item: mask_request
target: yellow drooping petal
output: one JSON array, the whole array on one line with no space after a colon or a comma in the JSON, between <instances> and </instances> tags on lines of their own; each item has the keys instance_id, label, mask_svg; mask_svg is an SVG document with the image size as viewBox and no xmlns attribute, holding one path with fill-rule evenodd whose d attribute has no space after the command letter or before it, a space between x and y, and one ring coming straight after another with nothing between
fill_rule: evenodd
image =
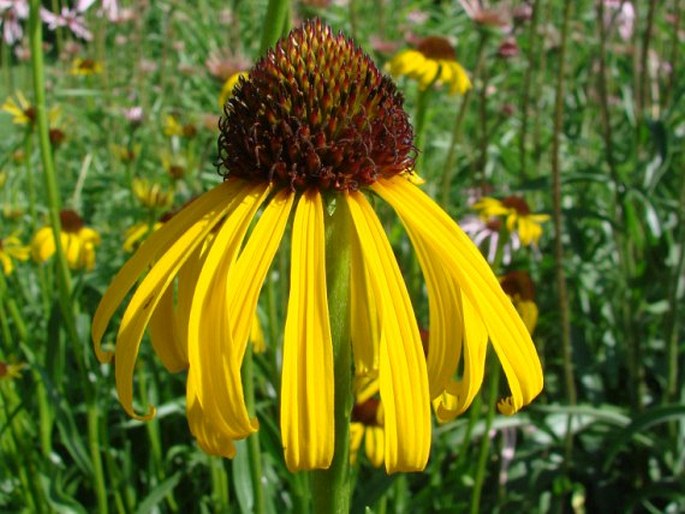
<instances>
[{"instance_id":1,"label":"yellow drooping petal","mask_svg":"<svg viewBox=\"0 0 685 514\"><path fill-rule=\"evenodd\" d=\"M369 281L368 274L361 251L358 245L352 245L351 252L350 277L350 324L354 329L351 334L355 371L356 375L376 375L378 371L380 331L379 324L379 315L372 290Z\"/></svg>"},{"instance_id":2,"label":"yellow drooping petal","mask_svg":"<svg viewBox=\"0 0 685 514\"><path fill-rule=\"evenodd\" d=\"M236 314L230 318L233 341L234 358L239 361L243 359L248 341L255 325L257 306L260 291L282 238L295 197L288 189L280 192L273 198L269 202L249 237L248 241L234 265L230 268L227 281L228 285L228 311Z\"/></svg>"},{"instance_id":3,"label":"yellow drooping petal","mask_svg":"<svg viewBox=\"0 0 685 514\"><path fill-rule=\"evenodd\" d=\"M385 413L385 439L384 446L385 464L387 472L423 470L429 455L431 439L430 406L426 365L417 324L405 284L389 243L381 225L371 206L361 193L353 192L346 196L356 235L352 245L358 245L369 272L368 276L379 312L381 335L379 347L379 371L380 393Z\"/></svg>"},{"instance_id":4,"label":"yellow drooping petal","mask_svg":"<svg viewBox=\"0 0 685 514\"><path fill-rule=\"evenodd\" d=\"M414 236L413 232L408 231L409 236L416 251L427 285L429 305L429 334L427 360L427 368L431 398L435 398L442 393L447 384L456 372L461 354L463 331L462 333L463 321L459 287L455 280L445 270L441 263L434 258L422 239Z\"/></svg>"},{"instance_id":5,"label":"yellow drooping petal","mask_svg":"<svg viewBox=\"0 0 685 514\"><path fill-rule=\"evenodd\" d=\"M356 422L352 422L350 425L350 464L355 465L358 459L358 452L361 446L365 431L365 427L362 423Z\"/></svg>"},{"instance_id":6,"label":"yellow drooping petal","mask_svg":"<svg viewBox=\"0 0 685 514\"><path fill-rule=\"evenodd\" d=\"M318 192L307 192L302 195L297 206L293 223L292 239L291 280L284 336L281 396L281 428L286 464L290 471L329 467L334 454L334 384L333 355L326 286L325 251L325 235L322 198Z\"/></svg>"},{"instance_id":7,"label":"yellow drooping petal","mask_svg":"<svg viewBox=\"0 0 685 514\"><path fill-rule=\"evenodd\" d=\"M214 430L231 439L244 438L258 428L258 421L250 417L245 405L240 370L243 361L236 359L231 320L233 316L250 316L254 313L229 312L228 304L227 278L251 221L271 189L268 184L257 184L250 186L236 203L213 240L206 254L205 262L197 279L191 305L188 326L188 356L191 372L188 377L188 384L194 388L197 398Z\"/></svg>"},{"instance_id":8,"label":"yellow drooping petal","mask_svg":"<svg viewBox=\"0 0 685 514\"><path fill-rule=\"evenodd\" d=\"M39 229L36 233L31 244L33 260L40 263L45 262L54 254L56 248L52 228L48 226L46 226Z\"/></svg>"},{"instance_id":9,"label":"yellow drooping petal","mask_svg":"<svg viewBox=\"0 0 685 514\"><path fill-rule=\"evenodd\" d=\"M464 324L463 369L461 380L451 380L442 394L434 403L437 418L441 422L449 421L461 414L468 408L479 390L483 381L487 351L488 334L480 318L467 298L462 295L463 320Z\"/></svg>"},{"instance_id":10,"label":"yellow drooping petal","mask_svg":"<svg viewBox=\"0 0 685 514\"><path fill-rule=\"evenodd\" d=\"M212 424L208 422L209 418L206 414L197 398L196 391L192 385L193 382L189 380L186 392L186 409L187 417L190 429L201 449L208 454L232 459L236 454L236 449L232 439L221 432L216 430ZM191 369L189 374L193 374Z\"/></svg>"},{"instance_id":11,"label":"yellow drooping petal","mask_svg":"<svg viewBox=\"0 0 685 514\"><path fill-rule=\"evenodd\" d=\"M506 375L512 395L509 412L514 412L530 402L542 390L543 378L540 360L527 330L481 253L451 218L423 192L404 179L398 177L389 180L381 179L370 187L394 208L406 228L414 233L414 237L422 239L433 254L435 259L457 280L465 296L471 303L484 324Z\"/></svg>"},{"instance_id":12,"label":"yellow drooping petal","mask_svg":"<svg viewBox=\"0 0 685 514\"><path fill-rule=\"evenodd\" d=\"M103 351L101 347L101 341L108 323L128 292L148 266L167 250L183 233L205 216L221 206L230 207L231 199L239 196L247 186L245 182L238 180L230 180L223 183L196 199L143 242L138 249L122 267L110 284L103 296L94 316L92 326L92 337L97 358L102 362L108 362L111 358L113 353Z\"/></svg>"},{"instance_id":13,"label":"yellow drooping petal","mask_svg":"<svg viewBox=\"0 0 685 514\"><path fill-rule=\"evenodd\" d=\"M149 321L150 340L156 353L169 372L177 372L188 368L187 343L188 320L193 290L203 264L202 248L196 248L193 254L179 270L177 279L178 289L177 299L174 303L174 287L168 287Z\"/></svg>"},{"instance_id":14,"label":"yellow drooping petal","mask_svg":"<svg viewBox=\"0 0 685 514\"><path fill-rule=\"evenodd\" d=\"M138 419L144 419L155 415L152 407L146 416L138 416L133 409L133 371L143 333L152 314L180 268L193 253L194 249L203 241L214 227L224 216L232 203L223 198L218 198L213 210L198 220L176 239L152 267L135 291L123 315L117 337L115 351L116 364L115 369L115 379L120 401L129 415ZM188 217L188 212L184 211L176 215L170 222L179 217ZM165 230L166 226L157 232Z\"/></svg>"},{"instance_id":15,"label":"yellow drooping petal","mask_svg":"<svg viewBox=\"0 0 685 514\"><path fill-rule=\"evenodd\" d=\"M384 438L384 431L383 427L377 426L367 426L364 434L365 444L365 452L369 460L374 467L378 468L382 466L384 461L384 449L385 445Z\"/></svg>"}]
</instances>

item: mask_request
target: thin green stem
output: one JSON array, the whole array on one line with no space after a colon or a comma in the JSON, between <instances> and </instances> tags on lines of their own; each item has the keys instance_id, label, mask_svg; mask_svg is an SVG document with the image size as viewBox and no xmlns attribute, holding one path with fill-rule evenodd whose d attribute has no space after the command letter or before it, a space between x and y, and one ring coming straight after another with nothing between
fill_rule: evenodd
<instances>
[{"instance_id":1,"label":"thin green stem","mask_svg":"<svg viewBox=\"0 0 685 514\"><path fill-rule=\"evenodd\" d=\"M58 299L69 338L74 346L74 353L83 384L89 384L84 368L85 364L79 357L82 353L81 341L76 328L74 308L71 297L71 278L65 254L61 246L60 199L48 129L48 120L45 96L45 78L42 42L42 27L39 15L40 0L30 0L29 33L35 100L36 120L50 220L56 250ZM94 487L96 493L99 513L104 514L108 512L107 494L99 444L99 421L101 417L90 387L87 386L85 392L87 403L88 440L94 475Z\"/></svg>"},{"instance_id":2,"label":"thin green stem","mask_svg":"<svg viewBox=\"0 0 685 514\"><path fill-rule=\"evenodd\" d=\"M472 94L472 88L463 95L461 104L458 111L452 131L450 144L443 169L442 192L441 201L442 207L449 212L450 204L450 192L451 184L455 171L454 162L457 146L461 138L463 123ZM472 80L474 84L480 75L484 62L484 56L488 35L488 31L480 31L480 38L477 52L476 65L473 73Z\"/></svg>"},{"instance_id":3,"label":"thin green stem","mask_svg":"<svg viewBox=\"0 0 685 514\"><path fill-rule=\"evenodd\" d=\"M646 107L647 97L647 82L649 73L648 70L648 57L650 44L653 36L655 13L657 5L657 0L650 0L648 8L646 27L643 36L641 48L639 74L639 83L636 98L638 102L636 115L637 119L642 119Z\"/></svg>"},{"instance_id":4,"label":"thin green stem","mask_svg":"<svg viewBox=\"0 0 685 514\"><path fill-rule=\"evenodd\" d=\"M284 34L284 30L289 24L288 17L290 6L289 0L269 0L268 6L264 20L262 36L260 46L260 54L264 55L269 48L273 47L276 43Z\"/></svg>"},{"instance_id":5,"label":"thin green stem","mask_svg":"<svg viewBox=\"0 0 685 514\"><path fill-rule=\"evenodd\" d=\"M414 120L414 146L419 150L415 165L416 169L421 173L424 150L423 145L423 139L426 123L427 110L432 90L432 84L424 89L419 88L417 97L416 110ZM439 72L436 76L439 76Z\"/></svg>"},{"instance_id":6,"label":"thin green stem","mask_svg":"<svg viewBox=\"0 0 685 514\"><path fill-rule=\"evenodd\" d=\"M214 502L215 512L230 512L230 504L228 482L228 477L225 469L223 457L209 457L209 462L212 490L212 501Z\"/></svg>"},{"instance_id":7,"label":"thin green stem","mask_svg":"<svg viewBox=\"0 0 685 514\"><path fill-rule=\"evenodd\" d=\"M501 372L499 366L490 366L487 405L487 411L484 428L479 449L476 471L472 493L470 507L470 514L477 514L481 511L480 504L483 486L485 479L488 458L490 450L490 438L489 433L492 427L495 414L498 394L499 381Z\"/></svg>"},{"instance_id":8,"label":"thin green stem","mask_svg":"<svg viewBox=\"0 0 685 514\"><path fill-rule=\"evenodd\" d=\"M564 258L562 218L561 172L560 155L561 137L564 109L564 98L565 68L568 34L572 3L571 0L565 0L564 5L559 54L555 93L554 126L552 144L551 166L552 170L552 191L554 238L554 256L558 303L560 315L560 329L565 386L569 405L574 406L577 402L577 394L575 382L571 338L568 292L564 267ZM565 466L569 467L573 449L573 435L571 431L572 416L568 416L565 444Z\"/></svg>"},{"instance_id":9,"label":"thin green stem","mask_svg":"<svg viewBox=\"0 0 685 514\"><path fill-rule=\"evenodd\" d=\"M681 277L685 276L685 176L681 175L679 206L677 216L679 229L678 242L680 250L678 261L674 267L668 293L669 310L665 320L665 333L667 345L668 370L666 396L666 402L678 402L680 393L678 385L679 367L679 330L680 318L678 314L682 304L678 297L678 290Z\"/></svg>"},{"instance_id":10,"label":"thin green stem","mask_svg":"<svg viewBox=\"0 0 685 514\"><path fill-rule=\"evenodd\" d=\"M521 127L519 139L519 151L520 171L522 180L526 180L529 177L527 163L527 146L530 97L532 80L533 74L536 68L537 60L538 39L537 32L539 20L540 0L534 0L532 7L532 18L528 33L528 47L526 53L527 66L525 71L523 87L521 98Z\"/></svg>"},{"instance_id":11,"label":"thin green stem","mask_svg":"<svg viewBox=\"0 0 685 514\"><path fill-rule=\"evenodd\" d=\"M264 514L266 511L266 507L263 484L262 483L262 464L259 437L259 433L255 432L247 438L248 455L254 500L253 509L253 513L258 514ZM244 395L249 415L252 417L256 416L255 401L253 347L250 343L244 359L242 370Z\"/></svg>"},{"instance_id":12,"label":"thin green stem","mask_svg":"<svg viewBox=\"0 0 685 514\"><path fill-rule=\"evenodd\" d=\"M29 23L29 37L31 49L36 115L36 127L37 127L50 220L53 233L56 251L58 279L58 289L60 304L66 322L70 328L71 335L76 335L73 310L71 300L71 279L65 253L62 248L60 234L61 229L60 216L60 199L49 135L48 119L45 96L45 83L41 25L39 16L40 2L36 0L31 0L31 7Z\"/></svg>"},{"instance_id":13,"label":"thin green stem","mask_svg":"<svg viewBox=\"0 0 685 514\"><path fill-rule=\"evenodd\" d=\"M351 413L353 403L350 328L350 271L351 257L350 253L351 237L350 215L344 201L339 201L332 216L327 219L326 250L327 285L330 322L333 347L335 390L335 448L333 460L329 469L312 471L311 480L314 511L318 514L345 514L349 512L351 491L350 484L349 430Z\"/></svg>"}]
</instances>

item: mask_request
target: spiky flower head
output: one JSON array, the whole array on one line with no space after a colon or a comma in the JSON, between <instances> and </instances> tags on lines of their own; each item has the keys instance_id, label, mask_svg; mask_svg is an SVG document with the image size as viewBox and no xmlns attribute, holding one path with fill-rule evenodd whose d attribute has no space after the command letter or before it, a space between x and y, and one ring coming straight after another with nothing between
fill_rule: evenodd
<instances>
[{"instance_id":1,"label":"spiky flower head","mask_svg":"<svg viewBox=\"0 0 685 514\"><path fill-rule=\"evenodd\" d=\"M414 162L413 132L403 105L403 99L390 79L382 74L369 57L342 34L333 35L331 29L317 20L308 22L281 41L260 60L250 72L247 80L240 80L220 119L219 157L222 175L287 184L293 190L317 189L322 190L354 191L371 184L380 178L388 178L411 169Z\"/></svg>"}]
</instances>

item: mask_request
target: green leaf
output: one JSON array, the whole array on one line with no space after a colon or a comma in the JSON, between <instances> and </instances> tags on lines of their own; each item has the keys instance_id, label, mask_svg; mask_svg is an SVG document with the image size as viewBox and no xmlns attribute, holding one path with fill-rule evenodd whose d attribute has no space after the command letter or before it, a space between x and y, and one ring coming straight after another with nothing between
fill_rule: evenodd
<instances>
[{"instance_id":1,"label":"green leaf","mask_svg":"<svg viewBox=\"0 0 685 514\"><path fill-rule=\"evenodd\" d=\"M236 451L236 455L232 462L232 478L236 494L240 508L243 513L248 514L252 512L252 508L254 504L254 493L251 480L250 465L248 458L248 448L245 440L235 441Z\"/></svg>"},{"instance_id":2,"label":"green leaf","mask_svg":"<svg viewBox=\"0 0 685 514\"><path fill-rule=\"evenodd\" d=\"M604 472L608 471L616 456L621 450L632 438L654 426L675 419L681 418L681 421L685 421L685 405L667 405L653 408L636 418L624 429L617 432L616 436L611 438L613 442L610 446L607 452L607 456L603 468Z\"/></svg>"},{"instance_id":3,"label":"green leaf","mask_svg":"<svg viewBox=\"0 0 685 514\"><path fill-rule=\"evenodd\" d=\"M152 511L154 507L160 503L173 489L178 483L180 479L180 473L176 473L162 482L150 492L146 498L139 504L135 512L137 514L147 514Z\"/></svg>"}]
</instances>

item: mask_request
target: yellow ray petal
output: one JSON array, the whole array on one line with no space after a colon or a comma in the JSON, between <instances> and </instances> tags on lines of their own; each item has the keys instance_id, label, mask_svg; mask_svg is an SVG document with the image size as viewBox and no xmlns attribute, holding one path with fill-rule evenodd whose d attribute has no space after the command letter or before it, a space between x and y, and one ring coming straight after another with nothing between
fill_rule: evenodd
<instances>
[{"instance_id":1,"label":"yellow ray petal","mask_svg":"<svg viewBox=\"0 0 685 514\"><path fill-rule=\"evenodd\" d=\"M325 248L325 235L322 199L318 192L307 192L300 197L294 217L292 235L291 281L284 335L281 398L281 428L286 464L290 471L318 468L327 468L331 462L334 450L334 384L333 355L326 287Z\"/></svg>"},{"instance_id":2,"label":"yellow ray petal","mask_svg":"<svg viewBox=\"0 0 685 514\"><path fill-rule=\"evenodd\" d=\"M379 348L380 358L379 371L380 391L385 413L385 437L384 450L386 470L390 472L423 470L428 458L431 439L430 406L426 366L417 325L407 290L387 238L379 221L368 202L361 193L350 193L347 198L357 237L353 244L358 244L366 264L376 304L380 310L381 338Z\"/></svg>"},{"instance_id":3,"label":"yellow ray petal","mask_svg":"<svg viewBox=\"0 0 685 514\"><path fill-rule=\"evenodd\" d=\"M252 219L271 189L268 184L256 184L247 190L214 238L206 254L206 260L198 277L193 296L188 324L188 355L190 367L193 372L188 378L188 382L195 390L197 398L210 422L218 431L234 439L245 437L256 430L258 426L257 420L250 417L245 406L240 372L242 361L236 361L231 326L231 317L245 315L249 318L252 313L229 312L227 305L227 277Z\"/></svg>"},{"instance_id":4,"label":"yellow ray petal","mask_svg":"<svg viewBox=\"0 0 685 514\"><path fill-rule=\"evenodd\" d=\"M175 306L173 285L167 288L149 321L150 339L155 351L166 368L171 372L177 372L187 368L188 364L187 351L187 328L190 302L192 297L192 289L188 285L194 286L198 274L204 261L201 256L201 248L197 248L192 255L180 269L178 275L178 281L177 308Z\"/></svg>"},{"instance_id":5,"label":"yellow ray petal","mask_svg":"<svg viewBox=\"0 0 685 514\"><path fill-rule=\"evenodd\" d=\"M526 328L481 253L451 218L424 193L403 178L377 181L371 188L393 207L408 230L412 230L417 238L421 238L434 254L434 258L452 274L458 282L465 296L472 304L484 323L503 368L512 394L511 405L512 412L529 403L542 390L543 378L540 361Z\"/></svg>"},{"instance_id":6,"label":"yellow ray petal","mask_svg":"<svg viewBox=\"0 0 685 514\"><path fill-rule=\"evenodd\" d=\"M421 239L414 236L413 232L408 231L411 242L417 253L420 265L425 278L428 291L429 309L429 335L427 361L427 369L431 398L435 398L440 395L456 371L461 354L463 331L463 322L459 288L457 283L445 270L441 263L434 259L429 250Z\"/></svg>"},{"instance_id":7,"label":"yellow ray petal","mask_svg":"<svg viewBox=\"0 0 685 514\"><path fill-rule=\"evenodd\" d=\"M378 369L378 364L380 333L377 307L374 302L374 296L369 283L368 274L360 248L356 245L352 245L350 276L350 298L351 302L350 326L354 328L351 334L355 372L359 375L377 375Z\"/></svg>"},{"instance_id":8,"label":"yellow ray petal","mask_svg":"<svg viewBox=\"0 0 685 514\"><path fill-rule=\"evenodd\" d=\"M231 438L226 435L212 425L197 398L196 389L188 381L186 395L186 405L187 417L190 429L202 450L210 455L221 456L229 459L234 457L236 453L236 449Z\"/></svg>"},{"instance_id":9,"label":"yellow ray petal","mask_svg":"<svg viewBox=\"0 0 685 514\"><path fill-rule=\"evenodd\" d=\"M465 325L464 329L463 372L461 379L448 383L445 391L438 399L436 403L436 416L440 422L450 421L467 409L480 389L483 380L487 350L488 335L484 325L468 299L462 295L462 305Z\"/></svg>"},{"instance_id":10,"label":"yellow ray petal","mask_svg":"<svg viewBox=\"0 0 685 514\"><path fill-rule=\"evenodd\" d=\"M384 461L384 432L382 427L376 426L370 426L366 428L364 436L365 442L365 452L372 465L377 468L381 467Z\"/></svg>"},{"instance_id":11,"label":"yellow ray petal","mask_svg":"<svg viewBox=\"0 0 685 514\"><path fill-rule=\"evenodd\" d=\"M169 246L164 254L153 266L135 291L122 317L115 348L115 378L120 400L125 410L133 417L141 419L133 410L132 403L133 396L132 379L133 371L143 333L150 318L165 291L184 262L193 254L193 250L202 242L210 231L222 218L232 203L223 198L217 198L215 209L199 220L183 233ZM154 415L152 407L144 418ZM179 213L175 216L183 216Z\"/></svg>"},{"instance_id":12,"label":"yellow ray petal","mask_svg":"<svg viewBox=\"0 0 685 514\"><path fill-rule=\"evenodd\" d=\"M271 199L249 237L248 241L234 265L230 268L228 276L228 312L242 313L231 317L234 358L239 361L243 359L247 343L254 324L259 294L267 273L282 239L295 196L288 190L283 190Z\"/></svg>"},{"instance_id":13,"label":"yellow ray petal","mask_svg":"<svg viewBox=\"0 0 685 514\"><path fill-rule=\"evenodd\" d=\"M101 341L109 321L125 297L128 292L148 266L167 250L186 230L220 205L230 205L232 199L248 186L245 182L238 180L232 180L224 182L195 200L173 217L143 242L138 249L122 267L110 284L103 296L94 316L92 326L92 337L97 358L102 362L106 362L111 359L112 353L103 351L101 347Z\"/></svg>"}]
</instances>

